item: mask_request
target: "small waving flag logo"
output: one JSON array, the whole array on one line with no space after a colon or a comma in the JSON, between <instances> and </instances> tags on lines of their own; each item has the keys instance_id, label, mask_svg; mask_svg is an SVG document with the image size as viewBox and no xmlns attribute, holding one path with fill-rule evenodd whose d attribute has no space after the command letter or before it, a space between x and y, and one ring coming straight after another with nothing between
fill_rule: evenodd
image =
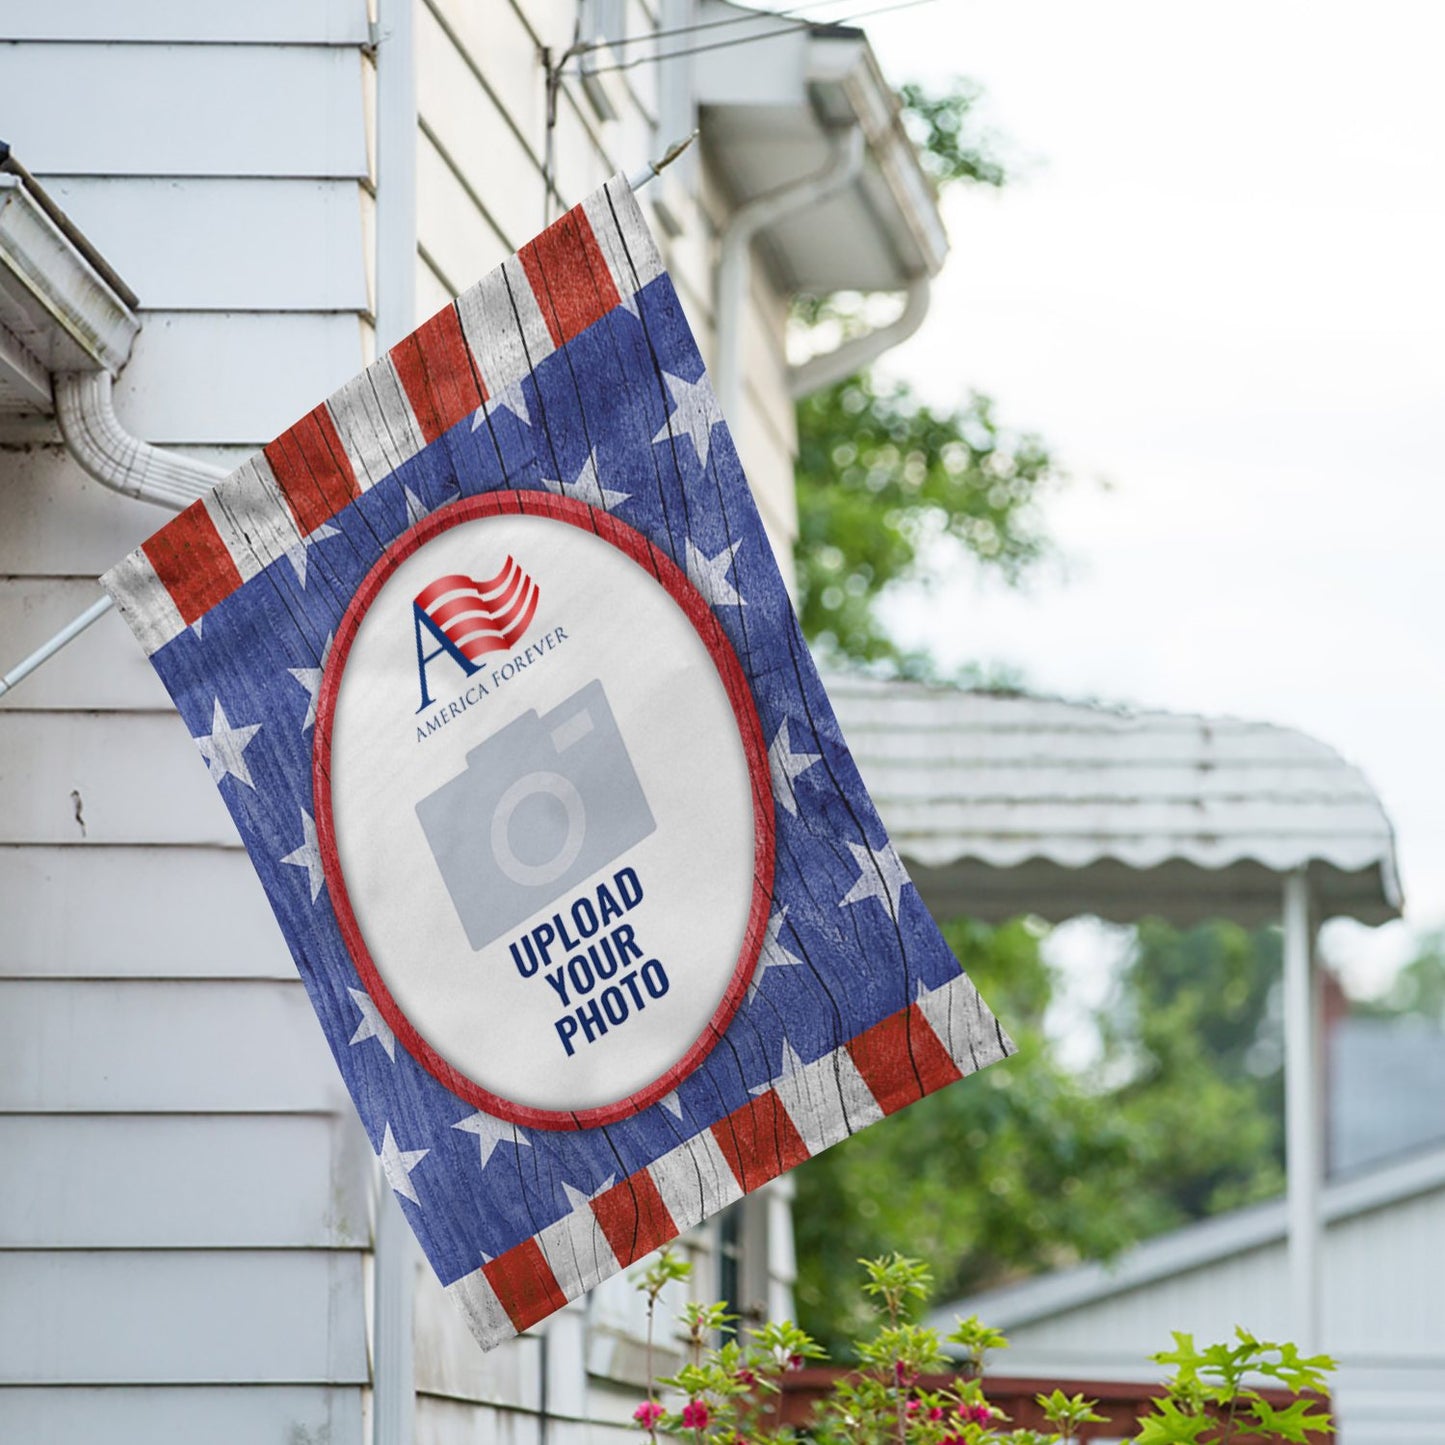
<instances>
[{"instance_id":1,"label":"small waving flag logo","mask_svg":"<svg viewBox=\"0 0 1445 1445\"><path fill-rule=\"evenodd\" d=\"M538 606L539 588L510 555L496 576L483 582L460 574L443 575L417 594L414 604L431 622L434 631L472 663L488 652L513 649L531 624Z\"/></svg>"}]
</instances>

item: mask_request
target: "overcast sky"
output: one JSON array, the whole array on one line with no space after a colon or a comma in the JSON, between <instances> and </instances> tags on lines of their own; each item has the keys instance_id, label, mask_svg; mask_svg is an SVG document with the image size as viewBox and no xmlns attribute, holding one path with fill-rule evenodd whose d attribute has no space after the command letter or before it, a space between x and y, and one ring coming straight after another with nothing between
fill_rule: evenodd
<instances>
[{"instance_id":1,"label":"overcast sky","mask_svg":"<svg viewBox=\"0 0 1445 1445\"><path fill-rule=\"evenodd\" d=\"M998 398L1002 419L1041 432L1075 480L1047 509L1061 559L1020 596L960 575L939 602L896 609L899 627L929 641L943 659L1014 663L1036 690L1277 721L1313 733L1365 770L1396 824L1411 927L1445 923L1445 538L1445 280L1445 90L1437 74L1445 43L1445 8L1429 3L1160 3L1142 0L943 0L864 22L891 80L971 76L988 92L983 114L1020 177L997 196L974 187L951 195L946 210L954 249L923 331L888 362L941 402L977 387ZM1359 986L1409 950L1404 928L1332 930L1326 951Z\"/></svg>"}]
</instances>

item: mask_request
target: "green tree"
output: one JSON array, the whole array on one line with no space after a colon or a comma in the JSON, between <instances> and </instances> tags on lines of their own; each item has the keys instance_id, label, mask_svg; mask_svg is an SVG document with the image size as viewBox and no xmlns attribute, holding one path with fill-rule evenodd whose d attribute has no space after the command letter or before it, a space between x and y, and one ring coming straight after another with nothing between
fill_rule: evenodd
<instances>
[{"instance_id":1,"label":"green tree","mask_svg":"<svg viewBox=\"0 0 1445 1445\"><path fill-rule=\"evenodd\" d=\"M855 1261L901 1247L925 1257L946 1298L1015 1275L1113 1252L1149 1234L1280 1188L1280 1079L1271 1000L1279 977L1279 937L1216 924L1181 934L1157 923L1143 924L1114 996L1095 1022L1103 1051L1096 1068L1079 1076L1060 1066L1044 1040L1043 1022L1058 984L1040 949L1047 928L1023 919L995 929L958 919L944 929L960 960L1020 1045L1020 1058L920 1102L883 1128L863 1131L798 1170L799 1310L808 1328L835 1346L861 1326L851 1285ZM1060 474L1042 441L999 425L988 397L973 394L951 409L926 406L908 385L863 373L805 400L798 409L799 594L804 630L816 645L838 657L913 675L933 672L929 656L889 635L877 605L890 588L929 585L943 569L973 565L1017 581L1048 547L1039 507ZM905 88L905 117L937 182L1001 185L1005 170L973 121L977 91L961 81L941 96ZM846 335L864 325L868 299L833 297L800 306L800 322Z\"/></svg>"},{"instance_id":2,"label":"green tree","mask_svg":"<svg viewBox=\"0 0 1445 1445\"><path fill-rule=\"evenodd\" d=\"M1278 986L1280 946L1275 930L1250 935L1229 924L1209 924L1182 934L1154 921L1140 926L1134 950L1096 1020L1103 1054L1089 1071L1077 1075L1058 1064L1042 1029L1060 982L1039 948L1047 928L1023 919L995 928L960 919L943 929L964 967L1019 1043L1019 1057L915 1104L881 1128L864 1131L805 1164L797 1171L798 1310L805 1327L834 1347L861 1326L850 1282L852 1262L901 1243L928 1262L946 1299L1014 1277L1091 1258L1107 1258L1134 1241L1224 1208L1276 1193L1282 1186L1274 993Z\"/></svg>"},{"instance_id":3,"label":"green tree","mask_svg":"<svg viewBox=\"0 0 1445 1445\"><path fill-rule=\"evenodd\" d=\"M809 396L798 405L799 454L796 471L799 530L796 554L800 614L806 635L827 654L917 676L934 670L929 654L892 638L879 615L878 602L889 589L930 584L959 565L978 565L1014 582L1046 551L1046 539L1038 503L1060 474L1046 446L1035 435L1001 426L989 397L974 392L951 407L926 405L909 383L865 371ZM977 88L957 80L941 94L906 85L901 94L905 119L928 172L940 188L958 183L1000 186L1007 176L992 142L976 125ZM800 329L828 328L835 338L851 336L866 325L870 297L834 296L801 300L795 314Z\"/></svg>"}]
</instances>

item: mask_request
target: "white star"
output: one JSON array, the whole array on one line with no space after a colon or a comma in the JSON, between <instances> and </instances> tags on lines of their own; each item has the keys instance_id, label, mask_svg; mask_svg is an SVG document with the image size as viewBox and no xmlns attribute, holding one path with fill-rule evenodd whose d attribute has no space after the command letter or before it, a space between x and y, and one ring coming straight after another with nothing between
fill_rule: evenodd
<instances>
[{"instance_id":1,"label":"white star","mask_svg":"<svg viewBox=\"0 0 1445 1445\"><path fill-rule=\"evenodd\" d=\"M749 985L748 998L752 998L757 991L768 968L799 966L804 962L794 955L781 944L779 935L788 911L786 904L770 917L756 967Z\"/></svg>"},{"instance_id":2,"label":"white star","mask_svg":"<svg viewBox=\"0 0 1445 1445\"><path fill-rule=\"evenodd\" d=\"M284 864L307 869L312 903L316 901L324 882L324 874L314 821L305 810L301 809L301 814L304 840L301 846L279 860Z\"/></svg>"},{"instance_id":3,"label":"white star","mask_svg":"<svg viewBox=\"0 0 1445 1445\"><path fill-rule=\"evenodd\" d=\"M382 1016L374 1001L364 990L348 987L348 993L361 1012L362 1018L349 1042L354 1046L368 1039L375 1039L380 1042L388 1057L395 1062L395 1041L393 1031Z\"/></svg>"},{"instance_id":4,"label":"white star","mask_svg":"<svg viewBox=\"0 0 1445 1445\"><path fill-rule=\"evenodd\" d=\"M211 777L219 785L228 774L254 790L254 784L243 754L261 728L260 724L231 728L219 698L214 698L212 733L195 739L198 749L206 760Z\"/></svg>"},{"instance_id":5,"label":"white star","mask_svg":"<svg viewBox=\"0 0 1445 1445\"><path fill-rule=\"evenodd\" d=\"M317 713L317 694L324 669L319 668L292 668L287 671L309 694L308 707L301 728L303 732L314 725Z\"/></svg>"},{"instance_id":6,"label":"white star","mask_svg":"<svg viewBox=\"0 0 1445 1445\"><path fill-rule=\"evenodd\" d=\"M480 1140L481 1167L485 1169L497 1145L504 1143L519 1147L524 1146L531 1147L530 1141L520 1129L483 1112L478 1112L473 1115L454 1124L453 1128L475 1134Z\"/></svg>"},{"instance_id":7,"label":"white star","mask_svg":"<svg viewBox=\"0 0 1445 1445\"><path fill-rule=\"evenodd\" d=\"M497 408L503 408L510 411L525 424L530 426L530 415L523 389L523 378L519 377L491 395L475 412L471 428L474 432L484 425L488 416Z\"/></svg>"},{"instance_id":8,"label":"white star","mask_svg":"<svg viewBox=\"0 0 1445 1445\"><path fill-rule=\"evenodd\" d=\"M701 464L706 467L709 455L711 427L722 419L705 376L693 383L664 371L663 376L675 408L657 435L652 439L655 444L683 434L690 437Z\"/></svg>"},{"instance_id":9,"label":"white star","mask_svg":"<svg viewBox=\"0 0 1445 1445\"><path fill-rule=\"evenodd\" d=\"M410 1181L409 1175L430 1151L425 1149L419 1150L399 1150L389 1123L385 1125L384 1139L379 1155L388 1184L399 1195L419 1205L420 1201Z\"/></svg>"},{"instance_id":10,"label":"white star","mask_svg":"<svg viewBox=\"0 0 1445 1445\"><path fill-rule=\"evenodd\" d=\"M190 629L197 640L202 640L202 626L204 617L200 616L190 625Z\"/></svg>"},{"instance_id":11,"label":"white star","mask_svg":"<svg viewBox=\"0 0 1445 1445\"><path fill-rule=\"evenodd\" d=\"M568 484L558 479L541 478L545 487L556 494L575 498L595 507L609 510L613 507L629 499L629 494L605 488L599 483L596 467L595 450L588 457L577 478Z\"/></svg>"},{"instance_id":12,"label":"white star","mask_svg":"<svg viewBox=\"0 0 1445 1445\"><path fill-rule=\"evenodd\" d=\"M736 540L711 559L705 557L689 538L685 546L686 571L690 581L714 607L733 605L741 607L747 604L726 575L742 542Z\"/></svg>"},{"instance_id":13,"label":"white star","mask_svg":"<svg viewBox=\"0 0 1445 1445\"><path fill-rule=\"evenodd\" d=\"M563 1180L562 1185L563 1191L572 1209L576 1211L585 1207L592 1201L613 1187L616 1177L610 1174L597 1189L590 1193L580 1190Z\"/></svg>"},{"instance_id":14,"label":"white star","mask_svg":"<svg viewBox=\"0 0 1445 1445\"><path fill-rule=\"evenodd\" d=\"M911 883L892 843L886 843L881 849L875 850L850 841L848 845L861 874L848 893L841 901L840 906L850 905L872 897L887 901L891 912L896 918L903 887Z\"/></svg>"},{"instance_id":15,"label":"white star","mask_svg":"<svg viewBox=\"0 0 1445 1445\"><path fill-rule=\"evenodd\" d=\"M403 486L408 525L413 527L428 515L427 510L421 501L410 488Z\"/></svg>"},{"instance_id":16,"label":"white star","mask_svg":"<svg viewBox=\"0 0 1445 1445\"><path fill-rule=\"evenodd\" d=\"M660 1106L667 1110L680 1120L683 1118L683 1110L677 1090L673 1090L662 1097L658 1102Z\"/></svg>"},{"instance_id":17,"label":"white star","mask_svg":"<svg viewBox=\"0 0 1445 1445\"><path fill-rule=\"evenodd\" d=\"M327 538L340 535L339 531L324 522L307 537L299 540L285 549L284 554L291 565L300 585L304 591L306 583L308 548L313 544Z\"/></svg>"},{"instance_id":18,"label":"white star","mask_svg":"<svg viewBox=\"0 0 1445 1445\"><path fill-rule=\"evenodd\" d=\"M797 777L820 761L821 755L791 751L788 720L784 719L769 749L769 760L774 793L780 803L793 816L798 815L794 783Z\"/></svg>"},{"instance_id":19,"label":"white star","mask_svg":"<svg viewBox=\"0 0 1445 1445\"><path fill-rule=\"evenodd\" d=\"M788 1085L800 1075L805 1066L789 1041L785 1038L783 1042L782 1054L779 1073L767 1082L751 1087L750 1094L756 1096L777 1088L786 1105L788 1095L797 1092L789 1089Z\"/></svg>"}]
</instances>

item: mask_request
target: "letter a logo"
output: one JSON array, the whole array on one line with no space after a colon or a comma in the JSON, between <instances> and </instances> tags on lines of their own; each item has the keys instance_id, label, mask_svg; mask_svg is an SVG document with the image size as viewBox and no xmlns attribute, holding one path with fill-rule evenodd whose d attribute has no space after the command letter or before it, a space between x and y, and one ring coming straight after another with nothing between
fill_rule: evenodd
<instances>
[{"instance_id":1,"label":"letter a logo","mask_svg":"<svg viewBox=\"0 0 1445 1445\"><path fill-rule=\"evenodd\" d=\"M464 675L471 676L480 670L478 665L471 662L447 636L420 604L414 603L413 608L421 703L416 712L423 711L433 705L427 683L427 666L445 653L463 670ZM429 653L424 649L423 629L439 644Z\"/></svg>"},{"instance_id":2,"label":"letter a logo","mask_svg":"<svg viewBox=\"0 0 1445 1445\"><path fill-rule=\"evenodd\" d=\"M539 600L539 588L509 555L497 576L481 581L459 574L442 575L414 598L414 618L421 700L419 712L432 705L427 684L427 665L445 653L470 677L480 669L479 659L488 652L513 648L532 623ZM423 627L438 646L428 654L424 648Z\"/></svg>"}]
</instances>

